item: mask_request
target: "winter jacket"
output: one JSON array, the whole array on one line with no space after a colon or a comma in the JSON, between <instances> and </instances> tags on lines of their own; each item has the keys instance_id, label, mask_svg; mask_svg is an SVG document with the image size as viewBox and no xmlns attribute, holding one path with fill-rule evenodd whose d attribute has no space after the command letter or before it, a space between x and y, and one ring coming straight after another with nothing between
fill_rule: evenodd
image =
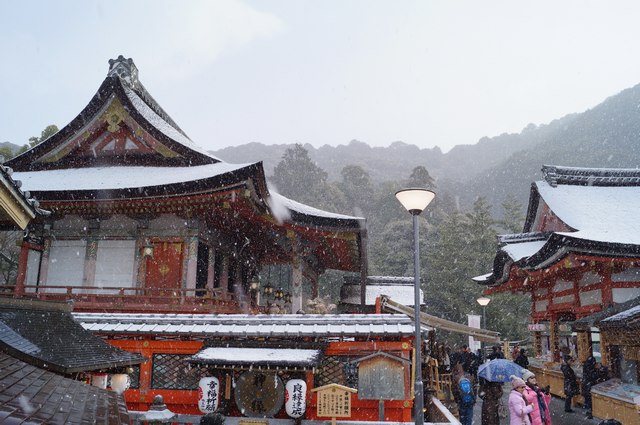
<instances>
[{"instance_id":1,"label":"winter jacket","mask_svg":"<svg viewBox=\"0 0 640 425\"><path fill-rule=\"evenodd\" d=\"M564 380L564 390L565 396L571 397L579 394L579 389L576 376L573 370L569 364L563 363L561 367L561 370L563 374Z\"/></svg>"},{"instance_id":2,"label":"winter jacket","mask_svg":"<svg viewBox=\"0 0 640 425\"><path fill-rule=\"evenodd\" d=\"M599 377L599 372L596 367L596 362L593 356L589 356L583 365L583 382L582 380L583 388L583 395L588 396L591 390L592 386L598 383Z\"/></svg>"},{"instance_id":3,"label":"winter jacket","mask_svg":"<svg viewBox=\"0 0 640 425\"><path fill-rule=\"evenodd\" d=\"M526 403L521 393L514 389L513 389L509 396L509 401L510 425L532 425L529 416L533 409L532 405Z\"/></svg>"},{"instance_id":4,"label":"winter jacket","mask_svg":"<svg viewBox=\"0 0 640 425\"><path fill-rule=\"evenodd\" d=\"M480 378L480 392L479 396L482 398L481 419L481 425L500 425L499 410L500 402L503 392L502 388L503 384L502 383L490 382Z\"/></svg>"},{"instance_id":5,"label":"winter jacket","mask_svg":"<svg viewBox=\"0 0 640 425\"><path fill-rule=\"evenodd\" d=\"M532 425L551 425L551 417L549 409L549 404L552 396L543 393L540 389L536 390L527 385L523 394L525 397L528 404L533 404L533 409L530 415L531 419ZM542 412L544 411L544 415L545 421L543 422ZM540 405L542 401L543 406Z\"/></svg>"}]
</instances>

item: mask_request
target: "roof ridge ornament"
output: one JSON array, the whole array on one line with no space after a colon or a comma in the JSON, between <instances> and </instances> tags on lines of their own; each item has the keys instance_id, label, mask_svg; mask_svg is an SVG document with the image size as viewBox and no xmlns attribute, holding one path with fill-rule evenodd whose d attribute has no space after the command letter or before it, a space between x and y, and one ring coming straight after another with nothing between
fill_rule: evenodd
<instances>
[{"instance_id":1,"label":"roof ridge ornament","mask_svg":"<svg viewBox=\"0 0 640 425\"><path fill-rule=\"evenodd\" d=\"M120 54L117 59L109 59L109 66L108 77L117 76L130 87L133 89L139 88L138 69L131 58L126 59Z\"/></svg>"},{"instance_id":2,"label":"roof ridge ornament","mask_svg":"<svg viewBox=\"0 0 640 425\"><path fill-rule=\"evenodd\" d=\"M640 186L640 169L636 168L596 168L543 165L542 170L544 178L550 186L555 187L559 185L601 186Z\"/></svg>"}]
</instances>

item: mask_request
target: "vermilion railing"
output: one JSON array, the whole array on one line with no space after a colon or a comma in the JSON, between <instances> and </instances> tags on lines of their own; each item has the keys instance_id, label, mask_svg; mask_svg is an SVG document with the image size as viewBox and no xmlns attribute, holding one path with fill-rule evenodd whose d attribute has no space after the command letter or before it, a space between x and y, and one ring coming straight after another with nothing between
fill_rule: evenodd
<instances>
[{"instance_id":1,"label":"vermilion railing","mask_svg":"<svg viewBox=\"0 0 640 425\"><path fill-rule=\"evenodd\" d=\"M110 287L64 286L49 285L45 286L25 285L23 293L17 294L14 286L0 286L0 296L56 301L73 301L73 311L102 311L121 312L176 313L181 312L225 314L242 313L260 313L261 307L250 306L250 300L225 291L219 288L188 289L182 288L132 288Z\"/></svg>"}]
</instances>

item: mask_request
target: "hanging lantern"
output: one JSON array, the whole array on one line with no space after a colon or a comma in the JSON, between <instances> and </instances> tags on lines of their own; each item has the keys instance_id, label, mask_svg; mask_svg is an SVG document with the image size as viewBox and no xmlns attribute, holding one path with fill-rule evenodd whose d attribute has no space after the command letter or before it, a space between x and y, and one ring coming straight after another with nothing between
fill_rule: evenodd
<instances>
[{"instance_id":1,"label":"hanging lantern","mask_svg":"<svg viewBox=\"0 0 640 425\"><path fill-rule=\"evenodd\" d=\"M307 388L305 380L300 379L292 379L287 382L285 388L285 408L287 415L293 418L298 418L304 415L306 408L306 392Z\"/></svg>"},{"instance_id":2,"label":"hanging lantern","mask_svg":"<svg viewBox=\"0 0 640 425\"><path fill-rule=\"evenodd\" d=\"M257 278L254 278L250 283L250 288L251 292L257 292L259 287L259 282Z\"/></svg>"},{"instance_id":3,"label":"hanging lantern","mask_svg":"<svg viewBox=\"0 0 640 425\"><path fill-rule=\"evenodd\" d=\"M217 410L220 396L219 391L220 387L218 378L214 377L205 377L200 379L198 389L198 408L203 413L211 413Z\"/></svg>"},{"instance_id":4,"label":"hanging lantern","mask_svg":"<svg viewBox=\"0 0 640 425\"><path fill-rule=\"evenodd\" d=\"M267 282L267 283L263 289L264 295L267 297L271 296L271 295L273 292L273 286L271 286L270 282Z\"/></svg>"},{"instance_id":5,"label":"hanging lantern","mask_svg":"<svg viewBox=\"0 0 640 425\"><path fill-rule=\"evenodd\" d=\"M120 395L130 387L130 378L128 374L122 374L115 374L111 376L111 389Z\"/></svg>"},{"instance_id":6,"label":"hanging lantern","mask_svg":"<svg viewBox=\"0 0 640 425\"><path fill-rule=\"evenodd\" d=\"M103 389L106 389L107 387L108 374L104 373L94 373L92 377L91 384L96 387Z\"/></svg>"},{"instance_id":7,"label":"hanging lantern","mask_svg":"<svg viewBox=\"0 0 640 425\"><path fill-rule=\"evenodd\" d=\"M274 296L276 300L282 300L284 297L284 293L282 289L283 288L278 288L275 293L275 296Z\"/></svg>"}]
</instances>

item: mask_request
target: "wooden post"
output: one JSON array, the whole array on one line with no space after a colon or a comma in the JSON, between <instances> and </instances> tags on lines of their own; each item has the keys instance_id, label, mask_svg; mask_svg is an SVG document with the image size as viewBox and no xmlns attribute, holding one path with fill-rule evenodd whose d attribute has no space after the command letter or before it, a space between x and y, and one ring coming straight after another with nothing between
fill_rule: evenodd
<instances>
[{"instance_id":1,"label":"wooden post","mask_svg":"<svg viewBox=\"0 0 640 425\"><path fill-rule=\"evenodd\" d=\"M22 242L20 250L19 260L18 265L18 270L15 287L14 294L17 297L22 296L25 291L25 284L27 268L28 257L29 247L28 243Z\"/></svg>"}]
</instances>

